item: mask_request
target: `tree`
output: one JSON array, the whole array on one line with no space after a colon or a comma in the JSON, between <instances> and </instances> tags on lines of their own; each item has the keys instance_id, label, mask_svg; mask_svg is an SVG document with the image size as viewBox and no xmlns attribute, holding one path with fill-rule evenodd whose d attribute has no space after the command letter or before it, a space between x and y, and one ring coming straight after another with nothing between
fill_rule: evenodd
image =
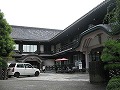
<instances>
[{"instance_id":1,"label":"tree","mask_svg":"<svg viewBox=\"0 0 120 90\"><path fill-rule=\"evenodd\" d=\"M113 62L113 63L117 61L120 61L120 42L115 40L109 40L105 42L104 48L102 54L102 56L101 57L104 62Z\"/></svg>"},{"instance_id":2,"label":"tree","mask_svg":"<svg viewBox=\"0 0 120 90\"><path fill-rule=\"evenodd\" d=\"M102 55L101 56L102 61L106 63L104 67L105 69L109 71L109 77L110 81L108 83L106 90L117 90L120 88L117 86L120 86L120 41L118 40L107 40L109 41L105 42L105 44ZM113 36L119 34L120 34L120 0L115 0L115 3L113 3L110 5L109 6L107 12L107 14L104 19L104 22L107 22L110 26L112 31L111 34ZM116 6L111 10L110 9L111 5L112 6ZM115 79L113 78L116 77Z\"/></svg>"},{"instance_id":3,"label":"tree","mask_svg":"<svg viewBox=\"0 0 120 90\"><path fill-rule=\"evenodd\" d=\"M108 62L109 64L106 65L105 68L113 69L120 68L120 64L118 63L114 63L116 62L120 62L120 58L119 60L120 56L120 43L119 41L111 40L107 40L109 41L105 42L105 48L103 49L103 53L101 57L104 62ZM108 8L106 16L105 16L104 20L105 22L106 20L111 27L111 31L112 29L111 35L116 35L120 33L120 0L115 0L115 3L110 4ZM115 6L114 5L116 6L111 10L110 9L111 6Z\"/></svg>"},{"instance_id":4,"label":"tree","mask_svg":"<svg viewBox=\"0 0 120 90\"><path fill-rule=\"evenodd\" d=\"M107 22L108 22L108 23L111 27L112 32L111 33L112 35L116 35L116 34L120 33L120 0L115 0L115 3L110 4L108 8L107 13L104 19L104 23ZM110 7L112 6L116 5L114 6L116 7L111 10Z\"/></svg>"},{"instance_id":5,"label":"tree","mask_svg":"<svg viewBox=\"0 0 120 90\"><path fill-rule=\"evenodd\" d=\"M105 42L104 48L102 54L102 56L101 57L104 62L114 62L112 63L119 61L120 61L120 42L115 40L109 40Z\"/></svg>"},{"instance_id":6,"label":"tree","mask_svg":"<svg viewBox=\"0 0 120 90\"><path fill-rule=\"evenodd\" d=\"M4 57L8 57L14 49L14 45L13 47L14 44L14 41L13 40L10 36L10 34L12 30L11 26L9 25L4 17L4 15L0 10L0 68L5 68L7 67L7 63L5 63L6 61L5 62ZM0 70L0 75L1 73L1 69Z\"/></svg>"},{"instance_id":7,"label":"tree","mask_svg":"<svg viewBox=\"0 0 120 90\"><path fill-rule=\"evenodd\" d=\"M104 47L101 57L102 61L105 63L104 68L105 70L109 71L109 79L114 76L119 76L120 74L120 42L115 40L108 40L107 42L106 40Z\"/></svg>"}]
</instances>

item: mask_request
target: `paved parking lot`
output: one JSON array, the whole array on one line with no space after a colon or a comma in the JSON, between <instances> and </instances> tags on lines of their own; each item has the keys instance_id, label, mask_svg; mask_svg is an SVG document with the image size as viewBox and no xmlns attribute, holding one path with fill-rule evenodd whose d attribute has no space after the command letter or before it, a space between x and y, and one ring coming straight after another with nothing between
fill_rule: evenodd
<instances>
[{"instance_id":1,"label":"paved parking lot","mask_svg":"<svg viewBox=\"0 0 120 90\"><path fill-rule=\"evenodd\" d=\"M17 78L13 77L8 79L9 80L1 80L0 83L0 90L105 90L105 84L90 84L89 79L89 75L87 74L64 74L48 73L41 73L40 76L36 77L23 77Z\"/></svg>"},{"instance_id":2,"label":"paved parking lot","mask_svg":"<svg viewBox=\"0 0 120 90\"><path fill-rule=\"evenodd\" d=\"M8 79L9 80L42 80L55 81L88 81L89 83L89 75L87 74L64 74L60 73L62 74L54 73L42 73L37 77L23 77L25 76L18 78L13 77Z\"/></svg>"}]
</instances>

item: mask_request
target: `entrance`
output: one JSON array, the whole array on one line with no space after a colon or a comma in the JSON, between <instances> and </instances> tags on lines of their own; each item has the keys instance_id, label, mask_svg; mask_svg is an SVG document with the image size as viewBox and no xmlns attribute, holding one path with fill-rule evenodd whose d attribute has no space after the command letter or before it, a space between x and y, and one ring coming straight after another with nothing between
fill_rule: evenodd
<instances>
[{"instance_id":1,"label":"entrance","mask_svg":"<svg viewBox=\"0 0 120 90\"><path fill-rule=\"evenodd\" d=\"M35 67L36 68L40 69L40 63L39 63L36 61L27 61L24 63L29 63Z\"/></svg>"},{"instance_id":2,"label":"entrance","mask_svg":"<svg viewBox=\"0 0 120 90\"><path fill-rule=\"evenodd\" d=\"M99 47L99 48L92 49L90 53L90 57L91 61L89 63L89 68L90 82L93 83L99 83L107 81L106 80L104 66L104 64L101 59L101 54L103 50L103 47Z\"/></svg>"},{"instance_id":3,"label":"entrance","mask_svg":"<svg viewBox=\"0 0 120 90\"><path fill-rule=\"evenodd\" d=\"M90 53L90 60L93 61L101 61L101 56L103 49L103 47L99 47L99 48L92 49Z\"/></svg>"},{"instance_id":4,"label":"entrance","mask_svg":"<svg viewBox=\"0 0 120 90\"><path fill-rule=\"evenodd\" d=\"M23 61L23 62L32 64L35 68L41 69L42 67L41 63L42 65L42 61L39 56L35 55L29 55L25 57Z\"/></svg>"}]
</instances>

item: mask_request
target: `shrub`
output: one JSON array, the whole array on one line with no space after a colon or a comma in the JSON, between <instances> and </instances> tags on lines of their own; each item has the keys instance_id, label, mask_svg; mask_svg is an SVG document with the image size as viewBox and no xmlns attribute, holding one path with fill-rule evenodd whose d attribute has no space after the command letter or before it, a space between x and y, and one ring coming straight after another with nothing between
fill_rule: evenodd
<instances>
[{"instance_id":1,"label":"shrub","mask_svg":"<svg viewBox=\"0 0 120 90\"><path fill-rule=\"evenodd\" d=\"M106 40L104 47L101 57L102 61L106 63L104 67L104 68L109 70L114 69L120 69L120 42L115 40L108 40L107 42Z\"/></svg>"},{"instance_id":2,"label":"shrub","mask_svg":"<svg viewBox=\"0 0 120 90\"><path fill-rule=\"evenodd\" d=\"M112 62L119 61L120 61L119 57L120 59L120 42L119 42L115 40L108 40L107 42L106 40L103 51L101 58L103 62L109 62L114 61Z\"/></svg>"},{"instance_id":3,"label":"shrub","mask_svg":"<svg viewBox=\"0 0 120 90\"><path fill-rule=\"evenodd\" d=\"M104 66L104 69L107 70L120 69L120 63L110 63L112 64L108 64Z\"/></svg>"},{"instance_id":4,"label":"shrub","mask_svg":"<svg viewBox=\"0 0 120 90\"><path fill-rule=\"evenodd\" d=\"M120 76L116 76L112 78L111 78L108 83L107 85L106 90L120 90Z\"/></svg>"}]
</instances>

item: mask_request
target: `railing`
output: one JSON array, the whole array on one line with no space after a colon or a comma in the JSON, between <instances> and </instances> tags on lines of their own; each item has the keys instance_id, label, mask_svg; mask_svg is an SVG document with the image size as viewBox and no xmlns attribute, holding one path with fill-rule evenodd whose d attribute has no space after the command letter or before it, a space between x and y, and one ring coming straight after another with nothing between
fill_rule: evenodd
<instances>
[{"instance_id":1,"label":"railing","mask_svg":"<svg viewBox=\"0 0 120 90\"><path fill-rule=\"evenodd\" d=\"M78 45L78 41L77 40L72 42L71 42L65 45L61 46L61 48L56 49L55 53L63 51L68 49L71 48L76 47L74 46Z\"/></svg>"},{"instance_id":2,"label":"railing","mask_svg":"<svg viewBox=\"0 0 120 90\"><path fill-rule=\"evenodd\" d=\"M52 51L46 51L40 52L42 51L29 52L22 52L21 54L45 54L43 55L47 54L45 55L52 54L53 54L64 51L65 50L75 47L77 44L78 46L79 41L78 43L78 40L76 40L74 41L69 43L62 46L60 47L62 48L57 48L56 50ZM15 52L20 54L20 52L20 51L15 50Z\"/></svg>"},{"instance_id":3,"label":"railing","mask_svg":"<svg viewBox=\"0 0 120 90\"><path fill-rule=\"evenodd\" d=\"M55 52L51 51L43 51L45 52L40 52L40 54L53 54Z\"/></svg>"},{"instance_id":4,"label":"railing","mask_svg":"<svg viewBox=\"0 0 120 90\"><path fill-rule=\"evenodd\" d=\"M62 48L57 48L56 50L52 51L48 51L40 52L40 54L53 54L64 51L65 50L75 47L77 45L78 45L79 42L77 40L72 42L71 42L62 46L60 47Z\"/></svg>"}]
</instances>

